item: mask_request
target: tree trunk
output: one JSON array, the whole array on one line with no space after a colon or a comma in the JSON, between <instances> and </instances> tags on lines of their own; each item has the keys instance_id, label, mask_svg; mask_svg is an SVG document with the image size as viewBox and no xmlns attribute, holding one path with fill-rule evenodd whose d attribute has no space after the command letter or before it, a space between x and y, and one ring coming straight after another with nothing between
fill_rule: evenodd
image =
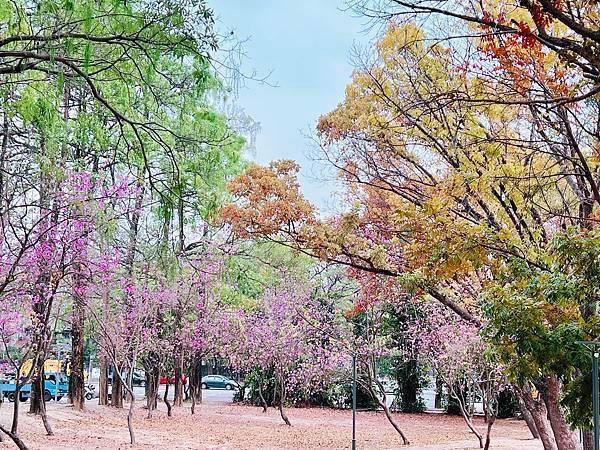
<instances>
[{"instance_id":1,"label":"tree trunk","mask_svg":"<svg viewBox=\"0 0 600 450\"><path fill-rule=\"evenodd\" d=\"M557 445L553 434L547 419L547 410L544 402L539 399L534 399L532 394L530 385L526 383L520 391L520 396L523 401L525 406L530 413L535 423L536 428L545 450L557 450Z\"/></svg>"},{"instance_id":2,"label":"tree trunk","mask_svg":"<svg viewBox=\"0 0 600 450\"><path fill-rule=\"evenodd\" d=\"M155 409L156 411L157 405L157 401L159 382L159 368L155 366L146 371L146 387L145 387L147 407L148 411L148 418L151 418Z\"/></svg>"},{"instance_id":3,"label":"tree trunk","mask_svg":"<svg viewBox=\"0 0 600 450\"><path fill-rule=\"evenodd\" d=\"M84 300L76 293L73 298L72 327L72 350L71 367L69 387L69 398L75 409L80 411L84 409L85 401L84 359L84 337L85 315L85 309Z\"/></svg>"},{"instance_id":4,"label":"tree trunk","mask_svg":"<svg viewBox=\"0 0 600 450\"><path fill-rule=\"evenodd\" d=\"M539 439L540 437L538 430L533 417L531 413L527 407L522 397L522 393L517 391L517 397L521 413L534 439Z\"/></svg>"},{"instance_id":5,"label":"tree trunk","mask_svg":"<svg viewBox=\"0 0 600 450\"><path fill-rule=\"evenodd\" d=\"M561 385L557 377L553 375L546 378L546 391L542 393L542 397L546 406L549 421L554 435L558 450L580 450L579 444L575 438L575 435L566 422L563 412L559 405Z\"/></svg>"},{"instance_id":6,"label":"tree trunk","mask_svg":"<svg viewBox=\"0 0 600 450\"><path fill-rule=\"evenodd\" d=\"M172 417L172 406L168 399L168 395L170 384L168 379L165 387L165 391L164 393L163 400L167 408L167 413L168 417Z\"/></svg>"},{"instance_id":7,"label":"tree trunk","mask_svg":"<svg viewBox=\"0 0 600 450\"><path fill-rule=\"evenodd\" d=\"M40 406L40 413L43 424L48 436L53 436L54 434L52 428L48 419L46 408L46 403L43 394L41 399Z\"/></svg>"},{"instance_id":8,"label":"tree trunk","mask_svg":"<svg viewBox=\"0 0 600 450\"><path fill-rule=\"evenodd\" d=\"M21 450L29 450L25 443L21 440L17 433L8 430L1 425L0 426L0 431L4 433L11 438L17 447Z\"/></svg>"},{"instance_id":9,"label":"tree trunk","mask_svg":"<svg viewBox=\"0 0 600 450\"><path fill-rule=\"evenodd\" d=\"M10 137L10 124L8 115L5 111L4 116L3 125L3 133L2 142L0 146L0 215L4 215L5 200L7 188L5 186L6 182L5 177L5 171L7 158L7 154L8 144Z\"/></svg>"},{"instance_id":10,"label":"tree trunk","mask_svg":"<svg viewBox=\"0 0 600 450\"><path fill-rule=\"evenodd\" d=\"M132 398L131 396L131 392L133 392L133 376L134 366L132 366L127 372L124 385L125 386L124 393L124 397L126 401L131 402Z\"/></svg>"},{"instance_id":11,"label":"tree trunk","mask_svg":"<svg viewBox=\"0 0 600 450\"><path fill-rule=\"evenodd\" d=\"M133 390L126 384L122 378L122 371L119 367L119 371L115 370L113 374L113 388L118 381L120 391L121 407L123 398L122 387L125 386L130 402L127 417L127 422L131 445L135 445L136 442L133 424L133 418L135 403L135 396ZM133 363L131 363L130 366L131 367L130 372L133 370ZM134 360L136 358L131 358ZM114 397L114 390L113 395ZM114 358L113 361L114 364Z\"/></svg>"},{"instance_id":12,"label":"tree trunk","mask_svg":"<svg viewBox=\"0 0 600 450\"><path fill-rule=\"evenodd\" d=\"M479 444L479 448L484 448L484 443L482 434L478 431L473 423L472 418L472 410L467 403L463 395L464 394L459 393L455 387L452 383L447 383L447 387L448 391L453 398L457 401L461 414L465 422L472 433L477 437Z\"/></svg>"},{"instance_id":13,"label":"tree trunk","mask_svg":"<svg viewBox=\"0 0 600 450\"><path fill-rule=\"evenodd\" d=\"M383 387L379 381L375 378L373 378L377 384L382 394L382 398L381 399L373 387L373 383L371 382L368 383L367 388L371 396L376 400L378 404L383 410L389 423L391 424L396 431L401 437L403 441L403 445L410 445L410 442L405 435L394 419L387 405L386 400L386 395Z\"/></svg>"},{"instance_id":14,"label":"tree trunk","mask_svg":"<svg viewBox=\"0 0 600 450\"><path fill-rule=\"evenodd\" d=\"M126 386L130 400L130 403L127 416L127 421L130 438L130 444L135 446L136 442L133 423L133 418L135 403L135 396L133 391L134 390Z\"/></svg>"},{"instance_id":15,"label":"tree trunk","mask_svg":"<svg viewBox=\"0 0 600 450\"><path fill-rule=\"evenodd\" d=\"M258 383L258 393L261 404L263 409L263 413L266 413L268 409L268 406L263 394L262 384L262 378L259 378Z\"/></svg>"},{"instance_id":16,"label":"tree trunk","mask_svg":"<svg viewBox=\"0 0 600 450\"><path fill-rule=\"evenodd\" d=\"M131 392L130 395L129 393L131 400L128 411L127 420L128 428L130 436L130 441L131 445L135 445L136 443L134 430L133 425L133 417L135 401L135 397Z\"/></svg>"},{"instance_id":17,"label":"tree trunk","mask_svg":"<svg viewBox=\"0 0 600 450\"><path fill-rule=\"evenodd\" d=\"M192 405L191 406L191 414L195 414L195 408L197 403L202 403L202 390L201 386L202 382L202 358L199 358L190 364L189 387Z\"/></svg>"},{"instance_id":18,"label":"tree trunk","mask_svg":"<svg viewBox=\"0 0 600 450\"><path fill-rule=\"evenodd\" d=\"M436 376L436 390L434 403L434 407L437 409L442 409L443 405L442 403L443 397L443 383L440 377Z\"/></svg>"},{"instance_id":19,"label":"tree trunk","mask_svg":"<svg viewBox=\"0 0 600 450\"><path fill-rule=\"evenodd\" d=\"M182 376L183 372L182 367L182 358L178 355L174 372L175 374L174 393L174 397L173 406L182 406L183 400L183 391Z\"/></svg>"},{"instance_id":20,"label":"tree trunk","mask_svg":"<svg viewBox=\"0 0 600 450\"><path fill-rule=\"evenodd\" d=\"M11 429L10 431L11 435L18 435L19 411L20 401L16 401L20 397L21 384L18 376L15 385L15 401L13 404L13 415ZM17 368L17 374L21 372L22 364Z\"/></svg>"},{"instance_id":21,"label":"tree trunk","mask_svg":"<svg viewBox=\"0 0 600 450\"><path fill-rule=\"evenodd\" d=\"M111 397L111 406L118 408L123 408L123 388L121 379L120 374L117 373L118 368L113 364L112 386Z\"/></svg>"},{"instance_id":22,"label":"tree trunk","mask_svg":"<svg viewBox=\"0 0 600 450\"><path fill-rule=\"evenodd\" d=\"M100 365L99 388L99 405L109 405L108 396L108 359L102 350L100 357Z\"/></svg>"},{"instance_id":23,"label":"tree trunk","mask_svg":"<svg viewBox=\"0 0 600 450\"><path fill-rule=\"evenodd\" d=\"M100 365L99 388L99 405L109 405L108 396L108 375L109 361L108 356L106 353L106 348L108 348L108 343L104 341L106 339L103 335L101 338L104 342L104 345L100 352ZM108 287L104 286L102 294L103 306L102 316L104 321L108 321L109 301L109 294Z\"/></svg>"},{"instance_id":24,"label":"tree trunk","mask_svg":"<svg viewBox=\"0 0 600 450\"><path fill-rule=\"evenodd\" d=\"M485 441L484 450L489 450L490 446L491 438L491 431L496 419L496 415L492 415L488 420L487 425L486 437Z\"/></svg>"},{"instance_id":25,"label":"tree trunk","mask_svg":"<svg viewBox=\"0 0 600 450\"><path fill-rule=\"evenodd\" d=\"M280 388L279 403L279 409L281 417L285 423L289 426L291 426L291 424L284 410L285 397L286 393L285 389L285 385L284 381L282 377L281 376L279 382Z\"/></svg>"},{"instance_id":26,"label":"tree trunk","mask_svg":"<svg viewBox=\"0 0 600 450\"><path fill-rule=\"evenodd\" d=\"M45 377L44 372L44 366L45 358L40 357L38 358L34 358L33 363L36 367L34 369L34 374L31 382L30 405L29 413L37 415L41 414L42 409L41 404L43 400L44 386ZM16 375L20 377L20 374Z\"/></svg>"}]
</instances>

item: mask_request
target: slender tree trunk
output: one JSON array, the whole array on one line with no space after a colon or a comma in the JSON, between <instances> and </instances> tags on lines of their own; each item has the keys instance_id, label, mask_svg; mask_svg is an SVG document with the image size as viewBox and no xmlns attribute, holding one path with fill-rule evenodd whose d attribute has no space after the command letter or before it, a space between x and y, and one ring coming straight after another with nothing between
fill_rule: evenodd
<instances>
[{"instance_id":1,"label":"slender tree trunk","mask_svg":"<svg viewBox=\"0 0 600 450\"><path fill-rule=\"evenodd\" d=\"M279 382L279 386L280 390L279 395L279 409L281 417L285 423L289 426L291 426L291 424L288 417L284 410L285 398L286 396L285 383L282 377L280 377Z\"/></svg>"},{"instance_id":2,"label":"slender tree trunk","mask_svg":"<svg viewBox=\"0 0 600 450\"><path fill-rule=\"evenodd\" d=\"M17 433L11 431L0 425L0 431L4 433L11 438L17 447L21 450L29 450L25 443L21 440Z\"/></svg>"},{"instance_id":3,"label":"slender tree trunk","mask_svg":"<svg viewBox=\"0 0 600 450\"><path fill-rule=\"evenodd\" d=\"M146 371L146 384L145 388L146 396L146 400L148 412L148 418L151 418L155 409L156 411L157 405L157 400L159 381L159 369L155 364L153 367Z\"/></svg>"},{"instance_id":4,"label":"slender tree trunk","mask_svg":"<svg viewBox=\"0 0 600 450\"><path fill-rule=\"evenodd\" d=\"M163 401L165 404L167 408L167 413L168 417L172 417L172 406L168 399L168 395L170 384L168 379L165 387L165 391L163 397Z\"/></svg>"},{"instance_id":5,"label":"slender tree trunk","mask_svg":"<svg viewBox=\"0 0 600 450\"><path fill-rule=\"evenodd\" d=\"M18 401L20 394L21 384L17 376L15 387L15 401L13 405L13 415L11 429L10 431L11 435L17 435L18 433L19 415L19 411L20 401ZM17 373L20 373L21 369L21 365L17 370Z\"/></svg>"},{"instance_id":6,"label":"slender tree trunk","mask_svg":"<svg viewBox=\"0 0 600 450\"><path fill-rule=\"evenodd\" d=\"M531 413L527 407L522 397L522 393L517 391L517 396L520 410L523 417L534 439L539 439L540 437L536 424L533 417Z\"/></svg>"},{"instance_id":7,"label":"slender tree trunk","mask_svg":"<svg viewBox=\"0 0 600 450\"><path fill-rule=\"evenodd\" d=\"M115 369L113 375L113 388L117 381L122 390L123 385L127 391L130 401L127 417L127 421L128 429L130 437L130 444L135 445L136 441L133 423L133 419L135 404L135 396L133 390L126 384L122 378L122 367L118 368L116 366L114 357L112 358L112 362ZM123 394L121 390L120 394L121 404L121 408L122 406ZM133 362L129 366L131 372L133 369ZM135 357L133 357L132 361L135 361ZM113 397L114 395L114 389L113 391Z\"/></svg>"},{"instance_id":8,"label":"slender tree trunk","mask_svg":"<svg viewBox=\"0 0 600 450\"><path fill-rule=\"evenodd\" d=\"M190 366L189 388L190 390L192 404L191 407L191 414L195 414L195 408L197 403L202 404L202 390L201 386L202 382L202 358L200 357L193 362Z\"/></svg>"},{"instance_id":9,"label":"slender tree trunk","mask_svg":"<svg viewBox=\"0 0 600 450\"><path fill-rule=\"evenodd\" d=\"M37 280L39 286L35 290L36 299L33 309L34 347L32 364L34 368L30 402L30 413L42 416L42 421L49 436L53 434L46 414L44 395L45 385L44 366L48 349L52 336L49 326L49 322L52 309L54 296L58 287L58 280L52 278L51 270L46 261L42 261L40 267L40 274ZM39 204L40 208L40 224L46 224L50 230L58 223L58 207L51 208L49 193L57 191L51 177L41 169L40 174ZM43 137L40 144L40 153L43 158L46 154L46 144ZM45 233L40 241L48 240Z\"/></svg>"},{"instance_id":10,"label":"slender tree trunk","mask_svg":"<svg viewBox=\"0 0 600 450\"><path fill-rule=\"evenodd\" d=\"M133 423L133 419L135 403L135 396L132 389L130 391L128 386L128 392L130 399L130 403L128 411L127 420L128 428L130 436L130 444L135 446L136 442L134 428Z\"/></svg>"},{"instance_id":11,"label":"slender tree trunk","mask_svg":"<svg viewBox=\"0 0 600 450\"><path fill-rule=\"evenodd\" d=\"M39 364L32 382L30 402L30 413L33 414L40 415L45 429L48 435L54 435L53 431L47 416L46 410L45 395L44 397L45 389L44 362L46 358L38 358L41 363L41 370ZM15 402L19 402L20 394L16 392Z\"/></svg>"},{"instance_id":12,"label":"slender tree trunk","mask_svg":"<svg viewBox=\"0 0 600 450\"><path fill-rule=\"evenodd\" d=\"M73 297L72 328L72 347L71 370L69 384L69 397L71 402L76 410L83 410L85 405L85 391L84 368L84 345L85 309L84 300L76 292Z\"/></svg>"},{"instance_id":13,"label":"slender tree trunk","mask_svg":"<svg viewBox=\"0 0 600 450\"><path fill-rule=\"evenodd\" d=\"M263 413L266 413L268 409L268 405L264 397L263 392L262 385L263 387L263 381L261 376L258 381L258 393L260 401L263 409Z\"/></svg>"},{"instance_id":14,"label":"slender tree trunk","mask_svg":"<svg viewBox=\"0 0 600 450\"><path fill-rule=\"evenodd\" d=\"M464 420L471 432L475 435L478 440L480 448L484 448L484 443L482 434L479 432L473 423L472 418L472 412L462 395L456 391L456 389L452 383L446 383L448 391L453 398L457 401L462 416Z\"/></svg>"},{"instance_id":15,"label":"slender tree trunk","mask_svg":"<svg viewBox=\"0 0 600 450\"><path fill-rule=\"evenodd\" d=\"M3 132L2 141L0 145L0 215L4 216L5 212L5 199L7 190L6 185L5 173L8 149L8 143L10 139L10 124L8 115L5 111L4 116L3 125Z\"/></svg>"},{"instance_id":16,"label":"slender tree trunk","mask_svg":"<svg viewBox=\"0 0 600 450\"><path fill-rule=\"evenodd\" d=\"M486 437L485 441L484 450L489 450L490 446L491 438L491 431L496 419L496 415L492 415L488 420L487 425Z\"/></svg>"},{"instance_id":17,"label":"slender tree trunk","mask_svg":"<svg viewBox=\"0 0 600 450\"><path fill-rule=\"evenodd\" d=\"M125 382L126 389L125 390L125 394L126 400L130 402L133 401L133 376L136 362L134 358L131 366L127 372L127 376Z\"/></svg>"},{"instance_id":18,"label":"slender tree trunk","mask_svg":"<svg viewBox=\"0 0 600 450\"><path fill-rule=\"evenodd\" d=\"M50 423L48 419L46 408L46 404L45 399L43 394L41 399L40 406L40 413L43 424L48 436L53 436L54 434ZM42 389L43 387L43 380L42 382Z\"/></svg>"},{"instance_id":19,"label":"slender tree trunk","mask_svg":"<svg viewBox=\"0 0 600 450\"><path fill-rule=\"evenodd\" d=\"M99 388L99 405L109 405L108 396L108 376L109 360L105 349L108 348L108 343L105 341L100 353L100 365ZM108 321L109 299L109 294L108 287L104 286L102 294L103 306L102 316L104 321ZM103 335L100 339L104 340L106 339Z\"/></svg>"},{"instance_id":20,"label":"slender tree trunk","mask_svg":"<svg viewBox=\"0 0 600 450\"><path fill-rule=\"evenodd\" d=\"M109 405L108 396L108 359L102 350L100 357L100 365L99 388L99 405Z\"/></svg>"},{"instance_id":21,"label":"slender tree trunk","mask_svg":"<svg viewBox=\"0 0 600 450\"><path fill-rule=\"evenodd\" d=\"M42 403L44 400L44 372L44 367L45 357L39 357L38 359L34 358L33 364L36 365L33 377L31 381L30 404L29 414L41 415L42 410ZM20 374L16 375L20 377Z\"/></svg>"},{"instance_id":22,"label":"slender tree trunk","mask_svg":"<svg viewBox=\"0 0 600 450\"><path fill-rule=\"evenodd\" d=\"M437 409L442 409L443 389L443 383L439 376L436 375L435 383L436 385L435 398L434 403L434 407Z\"/></svg>"},{"instance_id":23,"label":"slender tree trunk","mask_svg":"<svg viewBox=\"0 0 600 450\"><path fill-rule=\"evenodd\" d=\"M401 437L403 441L403 445L410 445L410 442L402 430L396 422L393 417L387 405L386 400L386 395L384 391L383 387L379 381L376 381L382 393L382 397L381 399L373 387L372 381L368 383L367 388L371 396L376 400L378 404L383 410L386 417L388 421L396 431Z\"/></svg>"},{"instance_id":24,"label":"slender tree trunk","mask_svg":"<svg viewBox=\"0 0 600 450\"><path fill-rule=\"evenodd\" d=\"M83 410L85 405L84 355L85 339L84 335L85 323L85 300L79 292L83 284L83 277L81 264L77 257L73 265L73 269L72 318L72 332L71 369L69 383L69 400L76 410ZM66 125L69 120L69 112L71 93L69 82L66 79L63 88L63 119ZM64 167L67 157L67 146L64 141L61 150L61 167ZM74 160L77 162L81 162L83 156L80 147L76 145L75 149ZM77 215L82 215L82 208L76 205L76 211ZM80 108L85 108L85 103L81 103Z\"/></svg>"}]
</instances>

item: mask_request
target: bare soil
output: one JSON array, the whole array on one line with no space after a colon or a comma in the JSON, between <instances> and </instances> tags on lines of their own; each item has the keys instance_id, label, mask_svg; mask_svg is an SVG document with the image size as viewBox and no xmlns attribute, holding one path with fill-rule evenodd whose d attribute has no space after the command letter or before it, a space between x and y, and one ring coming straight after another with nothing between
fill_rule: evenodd
<instances>
[{"instance_id":1,"label":"bare soil","mask_svg":"<svg viewBox=\"0 0 600 450\"><path fill-rule=\"evenodd\" d=\"M141 406L135 410L136 446L130 445L126 421L126 411L89 404L85 412L77 412L64 403L48 403L48 412L56 436L46 436L39 417L30 416L25 412L28 405L22 405L20 435L31 449L57 450L70 449L295 449L349 449L351 442L351 411L314 408L293 408L287 412L293 426L284 425L277 411L272 409L264 414L260 408L228 404L203 404L192 417L188 405L174 409L174 417L168 418L163 404L152 419L146 419L147 413ZM396 419L411 441L411 446L402 446L401 441L382 413L372 412L359 412L357 416L357 449L410 449L437 450L477 448L477 440L467 429L461 418L437 414L395 414ZM497 420L492 432L492 449L542 450L541 441L532 439L524 421L514 420ZM5 425L9 424L12 405L5 403L0 410L0 422ZM17 448L6 438L0 449ZM484 425L481 420L478 424L482 430Z\"/></svg>"}]
</instances>

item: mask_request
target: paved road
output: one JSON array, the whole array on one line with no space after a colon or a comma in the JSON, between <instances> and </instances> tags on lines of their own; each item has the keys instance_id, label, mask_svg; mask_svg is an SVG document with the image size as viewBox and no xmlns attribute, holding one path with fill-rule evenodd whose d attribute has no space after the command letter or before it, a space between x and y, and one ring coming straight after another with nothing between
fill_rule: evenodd
<instances>
[{"instance_id":1,"label":"paved road","mask_svg":"<svg viewBox=\"0 0 600 450\"><path fill-rule=\"evenodd\" d=\"M203 396L203 402L219 404L229 403L233 401L235 391L230 391L223 389L206 389L202 390ZM144 387L134 387L134 392L137 400L144 398L145 391ZM174 386L169 386L169 393L168 398L173 400L174 394ZM161 385L159 388L159 396L162 400L165 390L165 386ZM96 387L96 392L98 389L98 385L93 383Z\"/></svg>"}]
</instances>

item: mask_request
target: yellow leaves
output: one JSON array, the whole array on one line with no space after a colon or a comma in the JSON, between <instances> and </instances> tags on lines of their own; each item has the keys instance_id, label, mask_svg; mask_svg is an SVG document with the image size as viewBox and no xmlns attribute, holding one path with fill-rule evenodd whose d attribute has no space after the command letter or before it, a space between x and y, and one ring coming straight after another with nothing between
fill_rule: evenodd
<instances>
[{"instance_id":1,"label":"yellow leaves","mask_svg":"<svg viewBox=\"0 0 600 450\"><path fill-rule=\"evenodd\" d=\"M436 216L440 214L444 210L448 203L445 203L443 198L439 197L435 197L424 203L423 208L423 213L427 215Z\"/></svg>"},{"instance_id":2,"label":"yellow leaves","mask_svg":"<svg viewBox=\"0 0 600 450\"><path fill-rule=\"evenodd\" d=\"M418 51L423 49L423 43L425 36L424 31L413 23L399 25L392 23L383 37L378 43L377 47L380 56L386 64L394 64L399 53L404 49L408 48L414 51Z\"/></svg>"},{"instance_id":3,"label":"yellow leaves","mask_svg":"<svg viewBox=\"0 0 600 450\"><path fill-rule=\"evenodd\" d=\"M507 228L508 227L503 227L498 233L498 238L503 242L507 242L507 243L512 241L514 236L513 231Z\"/></svg>"}]
</instances>

